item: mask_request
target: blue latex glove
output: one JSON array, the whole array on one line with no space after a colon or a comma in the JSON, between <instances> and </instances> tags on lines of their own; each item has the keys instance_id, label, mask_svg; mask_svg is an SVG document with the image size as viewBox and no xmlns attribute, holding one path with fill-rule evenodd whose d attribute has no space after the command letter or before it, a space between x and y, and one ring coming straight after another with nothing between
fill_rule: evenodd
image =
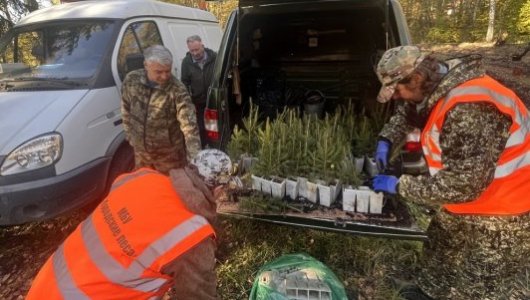
<instances>
[{"instance_id":1,"label":"blue latex glove","mask_svg":"<svg viewBox=\"0 0 530 300\"><path fill-rule=\"evenodd\" d=\"M397 177L389 175L376 175L372 180L372 187L374 191L378 192L380 191L385 192L390 194L394 194L398 193L396 188L399 181Z\"/></svg>"},{"instance_id":2,"label":"blue latex glove","mask_svg":"<svg viewBox=\"0 0 530 300\"><path fill-rule=\"evenodd\" d=\"M375 154L375 158L378 169L380 172L384 172L387 167L390 148L391 148L391 144L389 141L383 140L379 140L377 144L376 152Z\"/></svg>"}]
</instances>

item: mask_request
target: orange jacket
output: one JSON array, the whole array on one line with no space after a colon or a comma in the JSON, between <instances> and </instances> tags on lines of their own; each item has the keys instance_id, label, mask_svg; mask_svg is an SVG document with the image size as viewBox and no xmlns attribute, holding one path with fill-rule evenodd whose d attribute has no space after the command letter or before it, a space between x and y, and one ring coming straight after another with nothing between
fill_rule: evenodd
<instances>
[{"instance_id":1,"label":"orange jacket","mask_svg":"<svg viewBox=\"0 0 530 300\"><path fill-rule=\"evenodd\" d=\"M214 234L212 226L201 216L193 214L188 211L173 188L169 178L153 170L144 168L132 173L122 175L114 182L111 192L88 218L79 225L76 229L47 261L35 279L26 299L147 299L164 294L172 284L170 276L161 273L162 267Z\"/></svg>"},{"instance_id":2,"label":"orange jacket","mask_svg":"<svg viewBox=\"0 0 530 300\"><path fill-rule=\"evenodd\" d=\"M457 214L504 215L517 215L526 213L530 211L530 115L524 104L513 92L489 76L485 76L465 82L454 89L445 97L439 100L430 115L426 125L422 133L421 142L430 173L433 175L444 167L442 159L442 151L440 147L439 138L446 114L458 103L486 102L495 105L499 111L511 117L512 123L507 143L497 162L494 179L478 198L468 202L456 204L447 204L443 207L450 212Z\"/></svg>"}]
</instances>

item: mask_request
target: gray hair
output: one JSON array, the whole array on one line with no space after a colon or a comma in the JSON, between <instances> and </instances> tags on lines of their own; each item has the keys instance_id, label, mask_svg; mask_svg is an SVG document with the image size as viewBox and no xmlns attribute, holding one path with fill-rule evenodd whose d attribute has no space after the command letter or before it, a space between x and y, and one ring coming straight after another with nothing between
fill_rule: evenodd
<instances>
[{"instance_id":1,"label":"gray hair","mask_svg":"<svg viewBox=\"0 0 530 300\"><path fill-rule=\"evenodd\" d=\"M198 35L191 35L193 36L189 36L186 40L186 43L196 42L194 41L202 42L202 40L200 36Z\"/></svg>"},{"instance_id":2,"label":"gray hair","mask_svg":"<svg viewBox=\"0 0 530 300\"><path fill-rule=\"evenodd\" d=\"M167 65L172 65L173 61L173 57L170 51L165 46L161 45L153 45L144 50L144 58L145 62L153 62L160 63L158 64L169 66Z\"/></svg>"}]
</instances>

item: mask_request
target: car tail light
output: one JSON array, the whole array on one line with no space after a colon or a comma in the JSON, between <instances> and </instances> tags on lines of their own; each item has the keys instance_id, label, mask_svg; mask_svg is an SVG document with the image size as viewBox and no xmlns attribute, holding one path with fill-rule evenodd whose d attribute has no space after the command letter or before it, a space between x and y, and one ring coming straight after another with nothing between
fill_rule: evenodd
<instances>
[{"instance_id":1,"label":"car tail light","mask_svg":"<svg viewBox=\"0 0 530 300\"><path fill-rule=\"evenodd\" d=\"M205 128L207 136L210 139L217 140L219 139L218 120L218 114L217 110L209 109L205 109L204 118Z\"/></svg>"},{"instance_id":2,"label":"car tail light","mask_svg":"<svg viewBox=\"0 0 530 300\"><path fill-rule=\"evenodd\" d=\"M405 151L410 152L420 152L422 151L422 147L420 142L406 142L403 148Z\"/></svg>"},{"instance_id":3,"label":"car tail light","mask_svg":"<svg viewBox=\"0 0 530 300\"><path fill-rule=\"evenodd\" d=\"M408 152L421 152L422 148L420 140L421 132L418 128L414 129L414 130L407 134L406 138L406 142L404 146L403 147L404 150Z\"/></svg>"}]
</instances>

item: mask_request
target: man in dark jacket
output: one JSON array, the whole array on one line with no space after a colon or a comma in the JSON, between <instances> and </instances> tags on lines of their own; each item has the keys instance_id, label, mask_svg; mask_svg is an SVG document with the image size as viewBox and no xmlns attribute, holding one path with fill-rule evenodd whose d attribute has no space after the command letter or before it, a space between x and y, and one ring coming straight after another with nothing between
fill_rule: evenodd
<instances>
[{"instance_id":1,"label":"man in dark jacket","mask_svg":"<svg viewBox=\"0 0 530 300\"><path fill-rule=\"evenodd\" d=\"M181 71L181 80L188 89L197 112L197 119L203 148L205 145L206 139L204 121L204 113L206 102L208 89L211 83L215 61L217 54L212 50L204 47L201 39L198 35L194 35L187 38L186 42L189 50L182 62Z\"/></svg>"}]
</instances>

